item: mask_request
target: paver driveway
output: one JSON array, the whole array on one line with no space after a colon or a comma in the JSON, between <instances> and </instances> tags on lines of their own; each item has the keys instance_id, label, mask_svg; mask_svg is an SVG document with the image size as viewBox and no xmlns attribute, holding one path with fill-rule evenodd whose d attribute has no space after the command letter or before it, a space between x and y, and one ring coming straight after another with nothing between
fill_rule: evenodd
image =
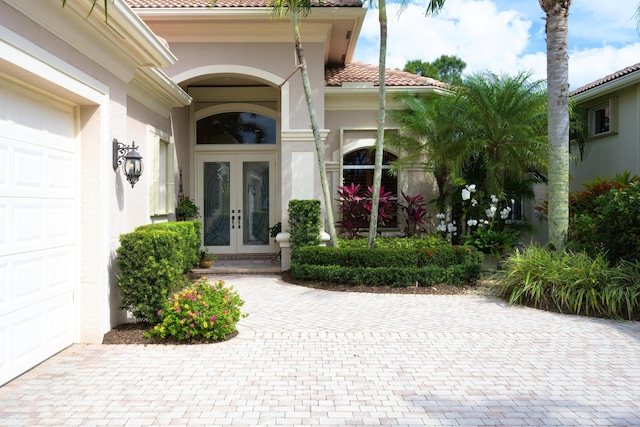
<instances>
[{"instance_id":1,"label":"paver driveway","mask_svg":"<svg viewBox=\"0 0 640 427\"><path fill-rule=\"evenodd\" d=\"M235 287L246 301L244 311L251 315L239 323L240 336L224 343L192 346L75 345L0 389L0 425L185 425L231 426L240 425L398 425L402 426L443 425L640 425L640 325L553 314L532 309L507 306L494 298L471 296L394 295L338 293L308 289L283 283L277 277L227 276L225 281Z\"/></svg>"}]
</instances>

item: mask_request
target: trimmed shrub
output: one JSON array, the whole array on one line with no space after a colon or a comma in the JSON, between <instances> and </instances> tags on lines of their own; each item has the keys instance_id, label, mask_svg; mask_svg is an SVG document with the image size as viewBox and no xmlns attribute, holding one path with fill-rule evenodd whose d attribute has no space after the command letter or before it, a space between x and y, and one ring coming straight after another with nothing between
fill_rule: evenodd
<instances>
[{"instance_id":1,"label":"trimmed shrub","mask_svg":"<svg viewBox=\"0 0 640 427\"><path fill-rule=\"evenodd\" d=\"M180 258L180 266L184 272L199 266L202 223L198 221L182 221L180 222L169 222L143 225L136 228L135 231L150 230L161 230L170 231L176 233L178 238L176 250Z\"/></svg>"},{"instance_id":2,"label":"trimmed shrub","mask_svg":"<svg viewBox=\"0 0 640 427\"><path fill-rule=\"evenodd\" d=\"M300 248L298 260L291 265L291 273L295 278L303 280L322 280L342 283L402 286L418 284L427 286L439 283L460 284L476 280L480 277L483 257L482 253L471 247L452 246L441 238L414 239L398 238L387 239L381 238L376 241L376 249L365 249L366 241L350 240L341 240L338 248L316 246Z\"/></svg>"},{"instance_id":3,"label":"trimmed shrub","mask_svg":"<svg viewBox=\"0 0 640 427\"><path fill-rule=\"evenodd\" d=\"M122 297L121 308L129 310L135 318L155 324L159 322L158 311L172 293L186 284L187 280L183 267L185 260L184 255L179 250L180 235L172 230L144 229L120 235L120 246L116 251L116 266L120 269L117 282Z\"/></svg>"},{"instance_id":4,"label":"trimmed shrub","mask_svg":"<svg viewBox=\"0 0 640 427\"><path fill-rule=\"evenodd\" d=\"M321 227L321 204L319 200L303 200L291 199L288 205L290 242L292 249L292 260L297 260L298 252L302 247L318 245L321 241L320 237Z\"/></svg>"},{"instance_id":5,"label":"trimmed shrub","mask_svg":"<svg viewBox=\"0 0 640 427\"><path fill-rule=\"evenodd\" d=\"M180 340L216 340L223 339L235 331L237 322L246 315L240 312L240 308L244 303L237 292L230 287L226 287L224 281L218 281L210 284L204 278L189 287L173 295L158 312L160 322L144 335L148 338L156 336L163 338L170 337Z\"/></svg>"}]
</instances>

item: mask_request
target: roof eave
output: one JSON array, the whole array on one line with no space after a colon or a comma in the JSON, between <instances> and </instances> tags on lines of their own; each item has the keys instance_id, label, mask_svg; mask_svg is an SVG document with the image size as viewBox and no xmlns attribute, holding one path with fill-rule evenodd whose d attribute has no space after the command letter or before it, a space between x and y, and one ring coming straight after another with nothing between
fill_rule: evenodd
<instances>
[{"instance_id":1,"label":"roof eave","mask_svg":"<svg viewBox=\"0 0 640 427\"><path fill-rule=\"evenodd\" d=\"M640 83L640 69L624 76L616 78L610 81L586 90L574 95L571 95L571 98L578 103L580 103L594 99L635 84Z\"/></svg>"},{"instance_id":2,"label":"roof eave","mask_svg":"<svg viewBox=\"0 0 640 427\"><path fill-rule=\"evenodd\" d=\"M448 89L436 86L386 86L386 92L390 94L409 92L424 95L450 95L452 92ZM375 86L366 88L359 88L347 87L349 88L334 86L329 86L325 88L325 95L339 95L362 94L379 94L379 87Z\"/></svg>"}]
</instances>

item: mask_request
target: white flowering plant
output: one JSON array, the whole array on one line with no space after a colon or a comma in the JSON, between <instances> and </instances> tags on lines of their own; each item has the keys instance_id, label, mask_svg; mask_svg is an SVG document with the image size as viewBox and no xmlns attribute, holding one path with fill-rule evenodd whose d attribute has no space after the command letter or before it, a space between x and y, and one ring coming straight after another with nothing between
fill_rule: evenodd
<instances>
[{"instance_id":1,"label":"white flowering plant","mask_svg":"<svg viewBox=\"0 0 640 427\"><path fill-rule=\"evenodd\" d=\"M475 184L467 184L461 190L462 215L460 221L460 233L464 243L474 246L483 253L499 256L506 250L512 248L519 236L519 232L505 230L505 222L510 216L515 201L511 200L511 207L508 202L492 194L486 201L483 193L479 190ZM436 229L444 234L457 235L458 227L454 219L447 224L445 213L438 213L437 218L441 221Z\"/></svg>"}]
</instances>

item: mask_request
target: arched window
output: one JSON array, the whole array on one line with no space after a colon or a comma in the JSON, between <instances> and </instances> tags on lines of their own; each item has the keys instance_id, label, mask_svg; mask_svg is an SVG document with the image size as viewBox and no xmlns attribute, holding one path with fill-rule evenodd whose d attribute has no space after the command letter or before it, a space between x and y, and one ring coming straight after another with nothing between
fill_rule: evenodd
<instances>
[{"instance_id":1,"label":"arched window","mask_svg":"<svg viewBox=\"0 0 640 427\"><path fill-rule=\"evenodd\" d=\"M375 150L365 149L360 149L344 155L343 163L343 185L356 184L360 184L363 189L373 185L373 178L375 166ZM390 174L390 166L393 161L397 160L398 157L384 150L383 160L381 185L387 193L391 191L393 199L397 201L397 188L398 190L397 177ZM397 228L397 214L393 218L386 223L384 228Z\"/></svg>"},{"instance_id":2,"label":"arched window","mask_svg":"<svg viewBox=\"0 0 640 427\"><path fill-rule=\"evenodd\" d=\"M257 113L239 112L226 112L205 117L197 121L196 126L196 143L200 145L205 144L276 144L276 121L269 117Z\"/></svg>"}]
</instances>

